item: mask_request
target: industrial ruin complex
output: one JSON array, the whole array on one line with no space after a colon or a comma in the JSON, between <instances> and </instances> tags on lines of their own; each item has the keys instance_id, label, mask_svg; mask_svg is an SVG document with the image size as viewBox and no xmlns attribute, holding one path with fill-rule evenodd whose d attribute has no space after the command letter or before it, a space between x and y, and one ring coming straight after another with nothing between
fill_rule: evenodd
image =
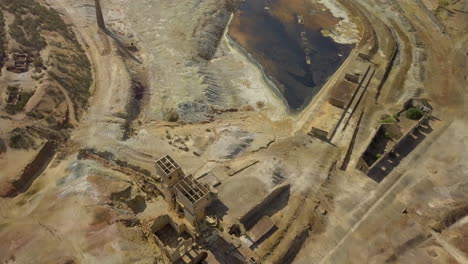
<instances>
[{"instance_id":1,"label":"industrial ruin complex","mask_svg":"<svg viewBox=\"0 0 468 264\"><path fill-rule=\"evenodd\" d=\"M71 264L355 264L468 263L468 91L468 0L269 0L0 0L0 264L46 263Z\"/></svg>"},{"instance_id":2,"label":"industrial ruin complex","mask_svg":"<svg viewBox=\"0 0 468 264\"><path fill-rule=\"evenodd\" d=\"M185 175L180 165L167 154L155 162L156 170L160 178L160 184L159 188L165 200L172 211L160 216L152 223L151 229L157 242L163 249L169 259L175 263L188 263L205 255L196 241L204 243L214 239L227 246L221 250L231 258L244 262L257 263L259 257L252 250L275 232L277 228L274 222L265 211L281 197L289 193L290 184L281 184L254 206L247 211L241 216L223 224L218 217L216 206L211 209L211 214L207 214L207 210L217 199L217 191L211 186L201 183L190 175ZM224 226L228 232L223 232Z\"/></svg>"},{"instance_id":3,"label":"industrial ruin complex","mask_svg":"<svg viewBox=\"0 0 468 264\"><path fill-rule=\"evenodd\" d=\"M163 194L166 200L175 211L183 213L183 215L188 222L194 227L198 227L201 221L204 220L206 207L210 205L216 198L216 190L210 190L209 186L201 184L190 175L186 176L179 165L168 155L167 155L155 162L158 174L162 177L163 183Z\"/></svg>"}]
</instances>

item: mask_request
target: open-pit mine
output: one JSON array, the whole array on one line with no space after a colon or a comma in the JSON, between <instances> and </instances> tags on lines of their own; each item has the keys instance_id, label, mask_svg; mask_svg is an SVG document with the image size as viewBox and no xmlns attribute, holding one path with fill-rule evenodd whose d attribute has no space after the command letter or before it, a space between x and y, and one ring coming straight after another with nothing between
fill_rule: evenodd
<instances>
[{"instance_id":1,"label":"open-pit mine","mask_svg":"<svg viewBox=\"0 0 468 264\"><path fill-rule=\"evenodd\" d=\"M0 0L0 263L117 264L121 263L232 264L239 263L294 264L468 263L468 107L468 0Z\"/></svg>"}]
</instances>

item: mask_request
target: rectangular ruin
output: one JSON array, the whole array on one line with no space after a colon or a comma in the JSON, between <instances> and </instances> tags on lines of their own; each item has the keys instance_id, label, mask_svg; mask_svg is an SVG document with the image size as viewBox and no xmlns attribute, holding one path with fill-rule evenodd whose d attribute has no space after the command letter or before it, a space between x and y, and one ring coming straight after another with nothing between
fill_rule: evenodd
<instances>
[{"instance_id":1,"label":"rectangular ruin","mask_svg":"<svg viewBox=\"0 0 468 264\"><path fill-rule=\"evenodd\" d=\"M28 55L29 54L13 54L12 58L13 62L11 62L7 63L7 71L13 72L16 73L23 73L28 71L29 69L29 64L33 62L33 57Z\"/></svg>"},{"instance_id":2,"label":"rectangular ruin","mask_svg":"<svg viewBox=\"0 0 468 264\"><path fill-rule=\"evenodd\" d=\"M185 176L179 164L175 161L168 155L167 155L156 161L156 168L158 173L162 178L165 184L171 186L175 184L181 179Z\"/></svg>"},{"instance_id":3,"label":"rectangular ruin","mask_svg":"<svg viewBox=\"0 0 468 264\"><path fill-rule=\"evenodd\" d=\"M199 222L205 217L205 209L212 203L216 196L214 191L212 191L208 185L199 182L190 175L186 176L177 162L168 155L167 155L156 161L156 169L162 180L161 192L170 206L179 213L183 213L185 218L193 227L197 227Z\"/></svg>"},{"instance_id":4,"label":"rectangular ruin","mask_svg":"<svg viewBox=\"0 0 468 264\"><path fill-rule=\"evenodd\" d=\"M190 176L188 176L179 181L175 186L177 192L183 196L179 197L188 200L191 204L195 204L202 199L208 195L210 194L209 189L194 179Z\"/></svg>"},{"instance_id":5,"label":"rectangular ruin","mask_svg":"<svg viewBox=\"0 0 468 264\"><path fill-rule=\"evenodd\" d=\"M169 216L165 215L156 219L151 229L154 235L155 240L158 245L165 253L168 258L173 262L178 260L188 252L192 249L194 243L193 239L185 230L184 226L179 226L172 222Z\"/></svg>"},{"instance_id":6,"label":"rectangular ruin","mask_svg":"<svg viewBox=\"0 0 468 264\"><path fill-rule=\"evenodd\" d=\"M432 107L423 100L419 99L412 99L405 103L403 108L395 117L396 123L384 123L379 126L366 149L361 155L357 161L356 168L369 175L377 173L379 175L378 170L385 171L392 168L398 164L398 160L402 158L400 152L401 146L406 145L410 146L409 141L414 141L414 135L429 119ZM417 107L424 115L418 120L411 120L401 114L406 110L410 107Z\"/></svg>"},{"instance_id":7,"label":"rectangular ruin","mask_svg":"<svg viewBox=\"0 0 468 264\"><path fill-rule=\"evenodd\" d=\"M345 76L345 80L346 80L350 82L358 84L359 82L360 76L356 74L352 74L346 73Z\"/></svg>"},{"instance_id":8,"label":"rectangular ruin","mask_svg":"<svg viewBox=\"0 0 468 264\"><path fill-rule=\"evenodd\" d=\"M186 241L191 239L191 237L187 234L189 233L184 232L179 235L175 229L169 224L166 224L166 225L155 233L156 237L161 241L164 247L169 247L167 248L175 249L179 246L181 241Z\"/></svg>"},{"instance_id":9,"label":"rectangular ruin","mask_svg":"<svg viewBox=\"0 0 468 264\"><path fill-rule=\"evenodd\" d=\"M275 228L275 224L271 219L271 218L267 216L263 216L251 229L246 232L246 233L250 239L253 243L254 244L258 242L263 238Z\"/></svg>"},{"instance_id":10,"label":"rectangular ruin","mask_svg":"<svg viewBox=\"0 0 468 264\"><path fill-rule=\"evenodd\" d=\"M344 109L345 109L352 97L357 88L356 84L343 80L342 80L335 86L331 92L329 99L329 103L339 108Z\"/></svg>"},{"instance_id":11,"label":"rectangular ruin","mask_svg":"<svg viewBox=\"0 0 468 264\"><path fill-rule=\"evenodd\" d=\"M178 182L174 187L176 191L177 195L177 202L179 206L183 209L185 218L191 223L195 223L200 220L204 218L205 212L205 208L213 201L210 189L207 186L200 183L191 176L187 176Z\"/></svg>"}]
</instances>

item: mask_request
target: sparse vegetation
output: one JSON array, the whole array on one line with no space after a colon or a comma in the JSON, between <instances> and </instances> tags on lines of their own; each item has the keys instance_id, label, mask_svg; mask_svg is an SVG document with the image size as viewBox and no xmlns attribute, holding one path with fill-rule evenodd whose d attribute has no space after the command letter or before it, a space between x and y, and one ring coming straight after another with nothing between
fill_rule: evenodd
<instances>
[{"instance_id":1,"label":"sparse vegetation","mask_svg":"<svg viewBox=\"0 0 468 264\"><path fill-rule=\"evenodd\" d=\"M223 232L224 230L223 226L221 221L218 221L217 228L219 231Z\"/></svg>"},{"instance_id":2,"label":"sparse vegetation","mask_svg":"<svg viewBox=\"0 0 468 264\"><path fill-rule=\"evenodd\" d=\"M81 107L87 107L87 101L90 95L89 88L92 83L92 78L90 68L91 66L89 61L82 50L76 50L74 54L70 55L66 55L62 53L57 53L52 57L53 65L56 65L55 69L48 71L49 75L65 88L75 104Z\"/></svg>"},{"instance_id":3,"label":"sparse vegetation","mask_svg":"<svg viewBox=\"0 0 468 264\"><path fill-rule=\"evenodd\" d=\"M392 138L392 136L390 132L386 131L384 134L384 135L387 140L391 140Z\"/></svg>"},{"instance_id":4,"label":"sparse vegetation","mask_svg":"<svg viewBox=\"0 0 468 264\"><path fill-rule=\"evenodd\" d=\"M32 96L33 96L34 92L21 92L19 96L19 99L17 103L15 104L8 104L5 108L5 110L7 113L12 115L22 111L29 100Z\"/></svg>"},{"instance_id":5,"label":"sparse vegetation","mask_svg":"<svg viewBox=\"0 0 468 264\"><path fill-rule=\"evenodd\" d=\"M35 148L36 144L33 136L24 128L16 128L10 133L11 135L9 141L9 147L15 149L28 149Z\"/></svg>"},{"instance_id":6,"label":"sparse vegetation","mask_svg":"<svg viewBox=\"0 0 468 264\"><path fill-rule=\"evenodd\" d=\"M39 68L43 67L43 61L42 57L38 56L37 56L34 61L33 63L34 67Z\"/></svg>"},{"instance_id":7,"label":"sparse vegetation","mask_svg":"<svg viewBox=\"0 0 468 264\"><path fill-rule=\"evenodd\" d=\"M36 119L40 119L44 118L44 115L43 114L36 111L32 111L25 114L28 115L26 116Z\"/></svg>"},{"instance_id":8,"label":"sparse vegetation","mask_svg":"<svg viewBox=\"0 0 468 264\"><path fill-rule=\"evenodd\" d=\"M444 8L450 5L450 1L448 0L439 0L438 3L439 6Z\"/></svg>"},{"instance_id":9,"label":"sparse vegetation","mask_svg":"<svg viewBox=\"0 0 468 264\"><path fill-rule=\"evenodd\" d=\"M414 120L418 120L422 118L423 114L422 113L419 109L412 107L414 108L408 108L410 109L406 110L405 115L408 119Z\"/></svg>"},{"instance_id":10,"label":"sparse vegetation","mask_svg":"<svg viewBox=\"0 0 468 264\"><path fill-rule=\"evenodd\" d=\"M7 0L0 0L0 6L10 13L15 15L15 19L12 25L10 25L10 32L12 35L18 42L26 47L29 47L39 51L47 44L41 33L44 31L49 31L56 32L63 36L63 37L76 43L76 38L68 25L64 22L60 16L55 10L44 6L33 0L17 0L13 1Z\"/></svg>"},{"instance_id":11,"label":"sparse vegetation","mask_svg":"<svg viewBox=\"0 0 468 264\"><path fill-rule=\"evenodd\" d=\"M393 115L386 117L379 122L386 124L387 123L397 123L398 121L397 116Z\"/></svg>"},{"instance_id":12,"label":"sparse vegetation","mask_svg":"<svg viewBox=\"0 0 468 264\"><path fill-rule=\"evenodd\" d=\"M34 66L39 73L41 69L47 69L45 65L53 67L48 72L50 76L66 89L74 103L77 114L78 116L81 109L87 107L87 101L90 95L89 88L92 82L91 67L90 63L70 26L66 24L60 16L58 12L51 8L46 7L33 0L0 0L0 7L5 11L14 15L14 20L9 26L9 32L13 39L23 47L22 51L35 55ZM61 49L52 51L47 63L37 54L49 44L55 45ZM54 37L50 37L50 32L58 33Z\"/></svg>"}]
</instances>

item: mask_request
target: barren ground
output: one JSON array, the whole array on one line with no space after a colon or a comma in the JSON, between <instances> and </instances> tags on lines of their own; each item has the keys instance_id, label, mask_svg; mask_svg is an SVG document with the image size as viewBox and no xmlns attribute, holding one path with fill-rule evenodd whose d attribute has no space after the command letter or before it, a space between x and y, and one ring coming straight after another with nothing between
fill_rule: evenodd
<instances>
[{"instance_id":1,"label":"barren ground","mask_svg":"<svg viewBox=\"0 0 468 264\"><path fill-rule=\"evenodd\" d=\"M67 92L59 89L65 95L55 102L64 106L60 115L68 115L73 125L68 138L62 141L56 152L49 153L32 180L24 185L21 192L0 198L0 263L171 263L153 239L151 227L158 216L168 214L168 206L154 186L158 178L154 161L167 154L176 159L186 173L198 178L212 170L221 182L217 187L219 202L208 211L219 217L224 235L228 236L228 228L281 184L290 184L289 193L275 200L260 213L271 217L277 229L253 250L262 263L468 263L468 140L466 106L468 79L468 1L453 1L442 11L434 12L435 1L377 0L309 0L336 15L346 16L345 21L329 32L339 42L360 35L359 43L348 58L301 113L291 114L280 95L273 89L256 64L224 35L234 10L223 0L140 0L101 0L107 27L113 37L97 28L95 14L95 2L91 0L45 0L40 2L57 10L66 22L70 23L91 63L93 82L90 88L89 108L77 112L63 109L76 109ZM383 115L396 113L409 98L426 97L434 109L426 127L420 129L418 143L405 145L406 154L379 183L356 168L359 157L367 147ZM44 93L41 85L23 111L10 118L0 118L0 190L19 177L27 164L37 155L38 150L13 150L2 142L11 129L31 124L24 120L27 111L40 107ZM369 66L373 74L366 77L367 88L361 90L345 110L327 103L331 90L350 72L365 72ZM207 263L235 263L230 255L220 249L208 251ZM310 134L312 127L327 130L332 138L324 141ZM4 72L0 79L3 86L19 76ZM357 57L359 53L372 54L372 64ZM134 45L138 51L124 51L114 38L127 47ZM209 244L202 249L223 248L223 244ZM142 203L133 203L138 196L143 197Z\"/></svg>"}]
</instances>

